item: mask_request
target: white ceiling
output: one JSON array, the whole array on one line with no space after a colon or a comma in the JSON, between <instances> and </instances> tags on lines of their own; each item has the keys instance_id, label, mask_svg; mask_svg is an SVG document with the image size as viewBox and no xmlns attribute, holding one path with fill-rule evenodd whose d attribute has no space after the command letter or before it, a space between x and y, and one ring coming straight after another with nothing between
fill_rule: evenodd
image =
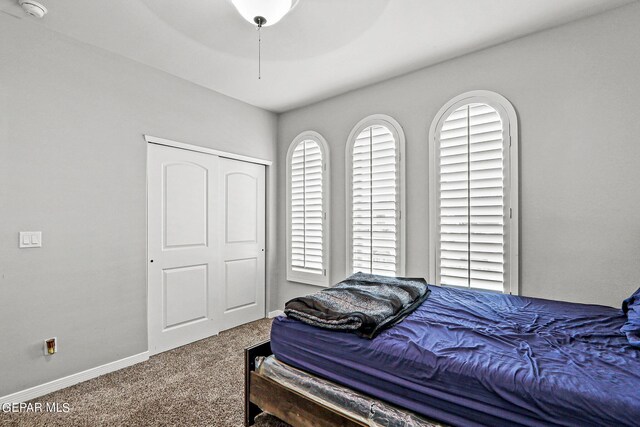
<instances>
[{"instance_id":1,"label":"white ceiling","mask_svg":"<svg viewBox=\"0 0 640 427\"><path fill-rule=\"evenodd\" d=\"M613 8L637 0L301 0L295 9L278 24L262 29L262 80L257 80L257 32L251 25L242 19L228 0L118 0L98 1L76 0L40 0L50 12L38 24L88 44L102 48L243 101L276 112L285 111L473 51ZM15 0L0 0L0 11L34 21L22 12Z\"/></svg>"}]
</instances>

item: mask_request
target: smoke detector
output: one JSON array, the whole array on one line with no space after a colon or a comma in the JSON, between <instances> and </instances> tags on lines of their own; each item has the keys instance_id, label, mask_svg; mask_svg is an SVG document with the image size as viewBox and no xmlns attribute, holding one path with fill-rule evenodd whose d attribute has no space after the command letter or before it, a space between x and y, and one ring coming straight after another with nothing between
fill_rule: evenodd
<instances>
[{"instance_id":1,"label":"smoke detector","mask_svg":"<svg viewBox=\"0 0 640 427\"><path fill-rule=\"evenodd\" d=\"M19 3L23 10L29 15L33 16L37 18L43 18L48 11L46 7L39 3L35 1L29 0L19 0Z\"/></svg>"}]
</instances>

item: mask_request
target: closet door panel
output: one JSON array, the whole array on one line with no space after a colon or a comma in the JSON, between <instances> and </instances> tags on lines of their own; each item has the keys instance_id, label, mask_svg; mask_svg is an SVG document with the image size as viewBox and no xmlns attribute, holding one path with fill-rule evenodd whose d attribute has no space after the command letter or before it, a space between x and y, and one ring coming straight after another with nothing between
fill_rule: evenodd
<instances>
[{"instance_id":1,"label":"closet door panel","mask_svg":"<svg viewBox=\"0 0 640 427\"><path fill-rule=\"evenodd\" d=\"M220 163L220 176L219 180L221 188L218 198L223 220L220 242L222 297L219 301L222 315L221 326L223 330L265 317L265 167L261 165L221 158Z\"/></svg>"},{"instance_id":2,"label":"closet door panel","mask_svg":"<svg viewBox=\"0 0 640 427\"><path fill-rule=\"evenodd\" d=\"M214 194L219 187L219 157L211 155L148 143L148 316L149 350L152 355L217 334L220 328L216 308L217 290L220 286L217 272L219 251L215 230L220 222L214 200Z\"/></svg>"}]
</instances>

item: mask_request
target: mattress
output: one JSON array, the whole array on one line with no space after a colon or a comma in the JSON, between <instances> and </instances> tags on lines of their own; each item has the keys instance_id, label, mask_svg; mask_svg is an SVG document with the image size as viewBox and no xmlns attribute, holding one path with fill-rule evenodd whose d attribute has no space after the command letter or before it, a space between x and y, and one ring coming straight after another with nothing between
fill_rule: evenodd
<instances>
[{"instance_id":1,"label":"mattress","mask_svg":"<svg viewBox=\"0 0 640 427\"><path fill-rule=\"evenodd\" d=\"M430 418L454 425L519 425L542 426L551 424L573 426L600 425L636 425L640 415L640 351L630 346L619 330L625 320L621 310L603 306L579 304L431 286L431 295L420 307L403 321L370 340L348 333L320 329L283 316L274 319L271 335L271 348L277 359L313 374Z\"/></svg>"}]
</instances>

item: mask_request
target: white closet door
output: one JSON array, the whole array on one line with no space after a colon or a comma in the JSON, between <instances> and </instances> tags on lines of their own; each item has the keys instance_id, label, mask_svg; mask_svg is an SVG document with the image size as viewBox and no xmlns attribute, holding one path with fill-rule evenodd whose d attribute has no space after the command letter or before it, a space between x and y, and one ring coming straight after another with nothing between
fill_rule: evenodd
<instances>
[{"instance_id":1,"label":"white closet door","mask_svg":"<svg viewBox=\"0 0 640 427\"><path fill-rule=\"evenodd\" d=\"M219 229L220 233L220 280L222 284L218 299L221 315L221 331L265 317L265 167L261 165L228 159L220 158L220 183L222 191L218 192L217 205L222 212L222 225Z\"/></svg>"},{"instance_id":2,"label":"white closet door","mask_svg":"<svg viewBox=\"0 0 640 427\"><path fill-rule=\"evenodd\" d=\"M218 243L216 239L216 225L219 221L215 208L213 195L218 187L220 157L152 144L148 144L148 244L149 352L154 354L217 334L220 328L217 321L215 300L220 297L215 280L218 275Z\"/></svg>"}]
</instances>

